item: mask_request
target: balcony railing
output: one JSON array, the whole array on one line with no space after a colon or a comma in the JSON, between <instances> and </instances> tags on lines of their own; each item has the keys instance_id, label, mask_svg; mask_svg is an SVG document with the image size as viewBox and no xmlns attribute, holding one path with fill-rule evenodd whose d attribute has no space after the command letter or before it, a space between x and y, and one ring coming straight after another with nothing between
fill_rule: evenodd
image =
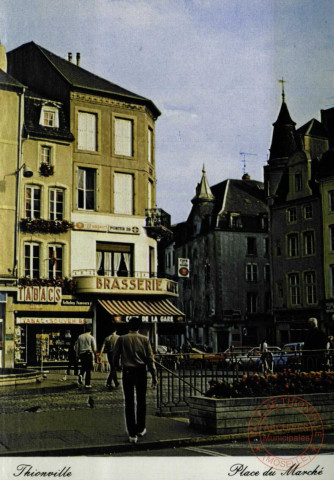
<instances>
[{"instance_id":1,"label":"balcony railing","mask_svg":"<svg viewBox=\"0 0 334 480\"><path fill-rule=\"evenodd\" d=\"M171 224L171 216L166 212L162 209L158 208L154 208L145 210L146 220L146 230L148 235L152 238L159 240L163 238L172 238L172 231L170 230Z\"/></svg>"}]
</instances>

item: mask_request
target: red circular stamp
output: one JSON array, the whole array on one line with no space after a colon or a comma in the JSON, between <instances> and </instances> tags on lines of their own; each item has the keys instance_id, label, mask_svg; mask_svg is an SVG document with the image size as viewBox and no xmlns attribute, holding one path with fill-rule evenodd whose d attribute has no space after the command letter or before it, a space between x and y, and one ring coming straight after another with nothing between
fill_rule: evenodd
<instances>
[{"instance_id":1,"label":"red circular stamp","mask_svg":"<svg viewBox=\"0 0 334 480\"><path fill-rule=\"evenodd\" d=\"M320 415L313 405L301 397L292 395L283 395L267 398L256 408L250 419L248 427L248 439L251 450L260 461L267 466L280 471L285 471L290 468L295 469L303 468L313 460L319 453L322 447L324 435L323 423Z\"/></svg>"}]
</instances>

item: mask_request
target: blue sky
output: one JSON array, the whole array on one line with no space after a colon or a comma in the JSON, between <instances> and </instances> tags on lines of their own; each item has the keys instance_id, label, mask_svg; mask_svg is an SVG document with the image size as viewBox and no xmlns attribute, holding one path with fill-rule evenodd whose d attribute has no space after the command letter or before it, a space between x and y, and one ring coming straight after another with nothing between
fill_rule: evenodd
<instances>
[{"instance_id":1,"label":"blue sky","mask_svg":"<svg viewBox=\"0 0 334 480\"><path fill-rule=\"evenodd\" d=\"M162 113L156 125L157 205L170 213L174 223L185 220L190 212L192 199L204 162L211 186L227 178L240 178L242 174L242 152L253 153L246 156L246 171L255 179L262 180L272 133L272 124L276 119L281 103L281 87L278 80L284 76L286 99L292 117L299 127L312 118L320 119L320 110L334 105L333 75L334 71L334 3L330 0L65 0L1 0L0 23L0 39L8 51L32 40L66 59L68 52L81 52L81 66L107 79L154 101Z\"/></svg>"}]
</instances>

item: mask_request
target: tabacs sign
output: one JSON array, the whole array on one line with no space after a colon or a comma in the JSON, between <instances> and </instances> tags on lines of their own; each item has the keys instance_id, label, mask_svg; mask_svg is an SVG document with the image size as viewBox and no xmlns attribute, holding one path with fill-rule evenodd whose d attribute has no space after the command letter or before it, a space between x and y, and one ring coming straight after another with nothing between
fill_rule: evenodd
<instances>
[{"instance_id":1,"label":"tabacs sign","mask_svg":"<svg viewBox=\"0 0 334 480\"><path fill-rule=\"evenodd\" d=\"M57 303L61 300L62 292L62 287L55 287L49 286L51 287L41 286L31 286L29 287L18 287L17 300L18 302L39 303Z\"/></svg>"},{"instance_id":2,"label":"tabacs sign","mask_svg":"<svg viewBox=\"0 0 334 480\"><path fill-rule=\"evenodd\" d=\"M189 258L178 258L178 276L182 278L189 278L190 263Z\"/></svg>"}]
</instances>

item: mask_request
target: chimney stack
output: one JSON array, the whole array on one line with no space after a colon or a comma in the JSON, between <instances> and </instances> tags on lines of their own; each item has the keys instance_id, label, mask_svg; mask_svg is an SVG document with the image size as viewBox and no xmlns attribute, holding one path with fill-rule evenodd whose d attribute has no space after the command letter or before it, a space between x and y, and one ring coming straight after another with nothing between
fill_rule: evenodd
<instances>
[{"instance_id":1,"label":"chimney stack","mask_svg":"<svg viewBox=\"0 0 334 480\"><path fill-rule=\"evenodd\" d=\"M80 53L78 53L80 52L76 53L76 58L77 66L80 66Z\"/></svg>"},{"instance_id":2,"label":"chimney stack","mask_svg":"<svg viewBox=\"0 0 334 480\"><path fill-rule=\"evenodd\" d=\"M0 42L0 68L2 71L7 72L7 60L5 47Z\"/></svg>"},{"instance_id":3,"label":"chimney stack","mask_svg":"<svg viewBox=\"0 0 334 480\"><path fill-rule=\"evenodd\" d=\"M72 54L70 51L68 54L68 60L71 64L72 62Z\"/></svg>"}]
</instances>

